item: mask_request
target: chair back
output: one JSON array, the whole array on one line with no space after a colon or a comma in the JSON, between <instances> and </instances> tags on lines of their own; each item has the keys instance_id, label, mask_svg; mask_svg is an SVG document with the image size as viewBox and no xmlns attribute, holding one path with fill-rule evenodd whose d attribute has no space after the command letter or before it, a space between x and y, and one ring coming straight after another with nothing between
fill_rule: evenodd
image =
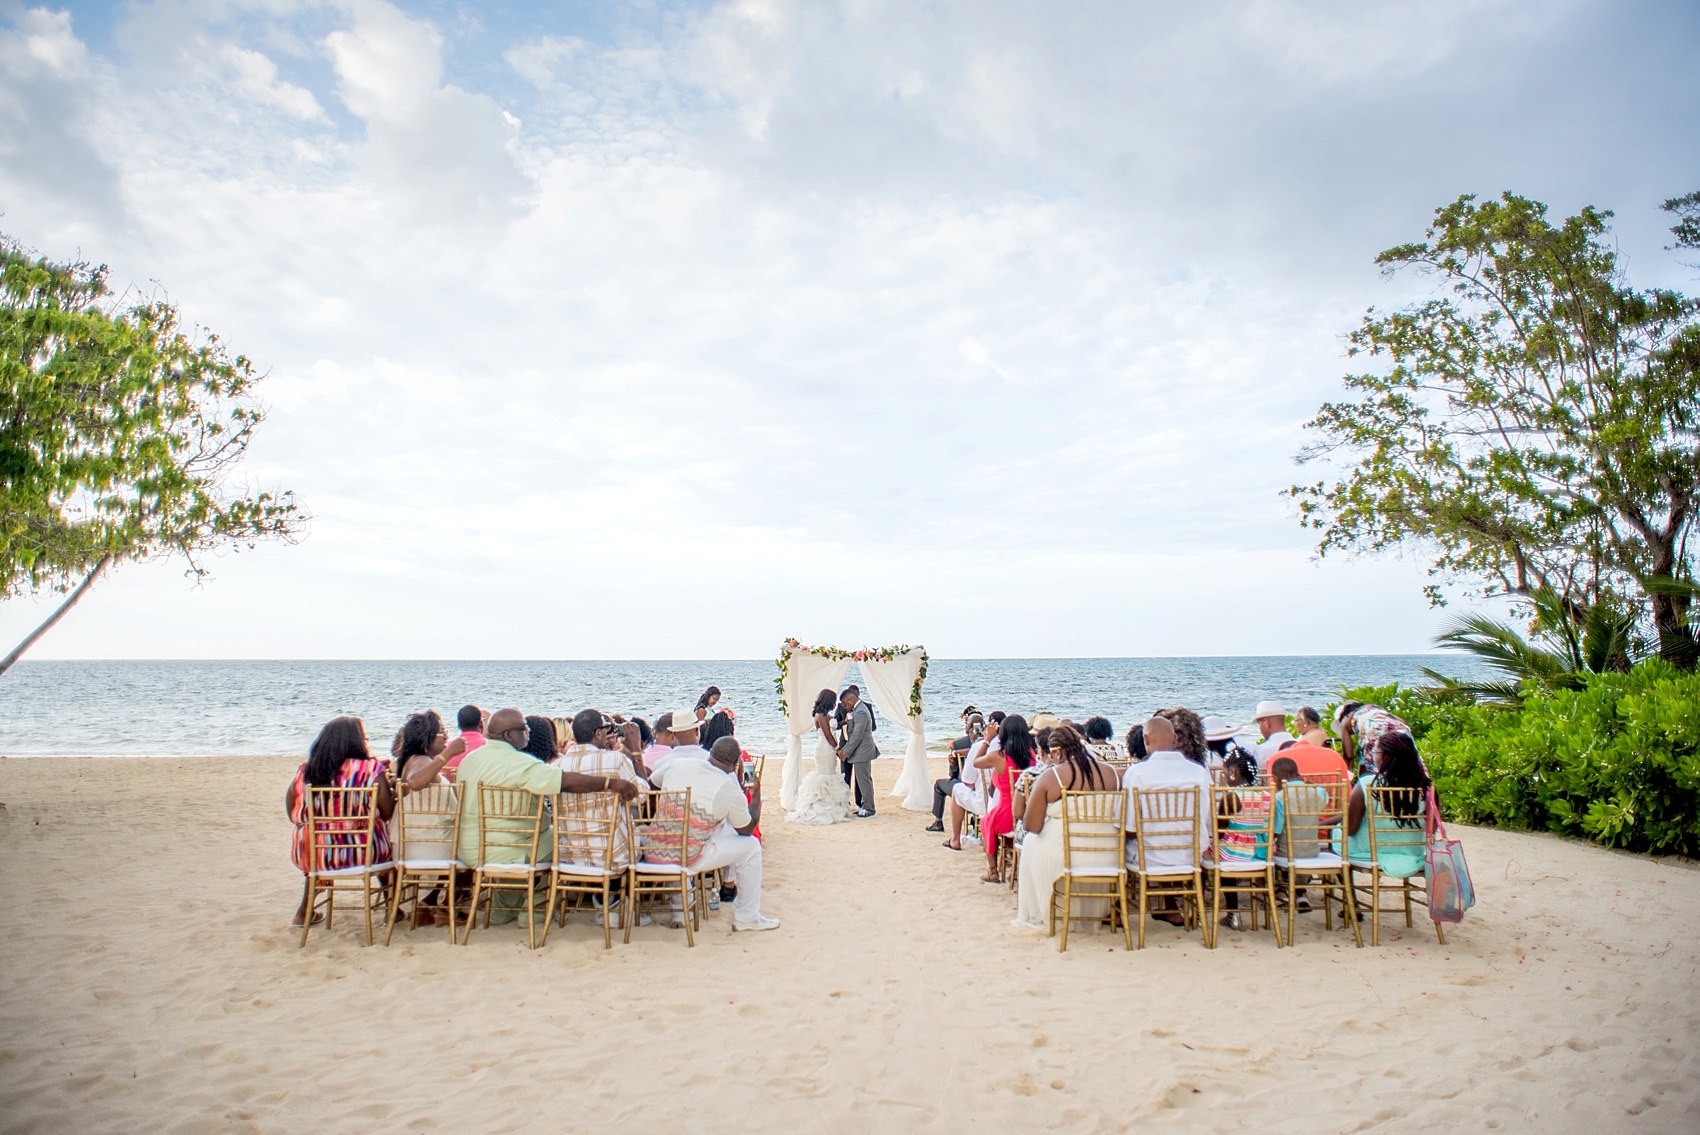
<instances>
[{"instance_id":1,"label":"chair back","mask_svg":"<svg viewBox=\"0 0 1700 1135\"><path fill-rule=\"evenodd\" d=\"M1332 854L1332 844L1327 844L1326 830L1338 824L1342 813L1336 801L1337 785L1331 781L1315 783L1290 781L1275 795L1283 811L1283 822L1276 834L1279 843L1278 854L1289 859L1308 859L1324 853Z\"/></svg>"},{"instance_id":2,"label":"chair back","mask_svg":"<svg viewBox=\"0 0 1700 1135\"><path fill-rule=\"evenodd\" d=\"M309 787L307 789L305 824L308 872L320 872L374 865L374 828L377 811L376 786L358 787Z\"/></svg>"},{"instance_id":3,"label":"chair back","mask_svg":"<svg viewBox=\"0 0 1700 1135\"><path fill-rule=\"evenodd\" d=\"M554 799L555 864L569 864L608 873L629 863L628 826L623 803L612 792L562 793Z\"/></svg>"},{"instance_id":4,"label":"chair back","mask_svg":"<svg viewBox=\"0 0 1700 1135\"><path fill-rule=\"evenodd\" d=\"M1200 843L1201 805L1208 791L1200 785L1158 789L1131 788L1139 867L1141 873L1154 869L1200 869Z\"/></svg>"},{"instance_id":5,"label":"chair back","mask_svg":"<svg viewBox=\"0 0 1700 1135\"><path fill-rule=\"evenodd\" d=\"M667 864L687 865L699 857L708 832L693 839L693 831L701 828L692 813L690 788L676 791L659 791L642 795L650 800L649 815L641 818L634 814L632 821L632 836L638 856L645 862Z\"/></svg>"},{"instance_id":6,"label":"chair back","mask_svg":"<svg viewBox=\"0 0 1700 1135\"><path fill-rule=\"evenodd\" d=\"M399 797L396 813L395 859L404 866L411 862L436 862L453 861L456 857L460 809L458 790L451 784L431 784Z\"/></svg>"},{"instance_id":7,"label":"chair back","mask_svg":"<svg viewBox=\"0 0 1700 1135\"><path fill-rule=\"evenodd\" d=\"M1061 796L1061 818L1065 869L1112 864L1119 868L1124 854L1127 793L1122 790L1069 791L1063 788Z\"/></svg>"},{"instance_id":8,"label":"chair back","mask_svg":"<svg viewBox=\"0 0 1700 1135\"><path fill-rule=\"evenodd\" d=\"M1231 870L1237 867L1247 870L1256 870L1270 863L1273 852L1273 802L1270 788L1254 786L1219 786L1213 788L1214 813L1217 827L1216 856L1218 865Z\"/></svg>"},{"instance_id":9,"label":"chair back","mask_svg":"<svg viewBox=\"0 0 1700 1135\"><path fill-rule=\"evenodd\" d=\"M544 798L527 790L479 785L478 836L478 865L522 862L530 865L537 863L544 813Z\"/></svg>"},{"instance_id":10,"label":"chair back","mask_svg":"<svg viewBox=\"0 0 1700 1135\"><path fill-rule=\"evenodd\" d=\"M1427 846L1427 835L1425 823L1425 789L1417 788L1370 787L1366 794L1366 821L1370 822L1368 843L1372 859L1379 861L1388 855L1420 861L1424 858Z\"/></svg>"}]
</instances>

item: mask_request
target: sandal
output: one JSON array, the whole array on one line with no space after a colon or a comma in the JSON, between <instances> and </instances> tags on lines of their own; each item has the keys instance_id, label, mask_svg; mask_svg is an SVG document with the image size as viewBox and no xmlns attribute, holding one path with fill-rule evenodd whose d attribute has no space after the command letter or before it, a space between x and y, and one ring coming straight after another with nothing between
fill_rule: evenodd
<instances>
[{"instance_id":1,"label":"sandal","mask_svg":"<svg viewBox=\"0 0 1700 1135\"><path fill-rule=\"evenodd\" d=\"M311 920L311 925L316 926L321 925L325 919L325 915L323 911L315 911ZM298 929L302 927L302 922L298 919L292 919L291 927Z\"/></svg>"},{"instance_id":2,"label":"sandal","mask_svg":"<svg viewBox=\"0 0 1700 1135\"><path fill-rule=\"evenodd\" d=\"M954 842L951 840L946 840L943 844L944 847L951 850L960 852L962 848L959 842Z\"/></svg>"}]
</instances>

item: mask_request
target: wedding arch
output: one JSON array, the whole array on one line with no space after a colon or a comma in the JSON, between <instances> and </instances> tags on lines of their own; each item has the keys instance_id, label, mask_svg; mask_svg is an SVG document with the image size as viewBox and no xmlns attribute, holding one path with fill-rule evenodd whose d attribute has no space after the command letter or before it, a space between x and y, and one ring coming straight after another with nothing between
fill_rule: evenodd
<instances>
[{"instance_id":1,"label":"wedding arch","mask_svg":"<svg viewBox=\"0 0 1700 1135\"><path fill-rule=\"evenodd\" d=\"M779 672L775 682L789 737L781 784L781 805L792 810L802 778L802 737L815 728L811 711L815 698L822 689L838 690L852 662L856 663L868 687L865 692L884 719L909 731L903 768L891 795L901 798L904 809L930 812L932 800L924 731L922 689L929 659L924 647L905 646L847 651L834 647L804 647L797 639L787 639L776 662Z\"/></svg>"}]
</instances>

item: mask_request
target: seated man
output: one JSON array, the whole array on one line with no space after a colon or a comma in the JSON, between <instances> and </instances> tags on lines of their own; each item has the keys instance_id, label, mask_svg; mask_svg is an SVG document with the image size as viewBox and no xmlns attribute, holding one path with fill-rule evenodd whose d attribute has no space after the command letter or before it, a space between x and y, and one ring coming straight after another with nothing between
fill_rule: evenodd
<instances>
[{"instance_id":1,"label":"seated man","mask_svg":"<svg viewBox=\"0 0 1700 1135\"><path fill-rule=\"evenodd\" d=\"M969 734L953 743L949 764L948 777L934 781L933 822L925 829L930 832L942 832L945 803L953 797L955 788L963 779L963 766L972 759L965 755L971 753L983 734L984 722L979 713L975 712L964 718Z\"/></svg>"},{"instance_id":2,"label":"seated man","mask_svg":"<svg viewBox=\"0 0 1700 1135\"><path fill-rule=\"evenodd\" d=\"M637 797L637 787L623 778L607 774L587 775L541 763L523 749L530 737L524 716L518 709L504 708L491 715L486 742L464 757L455 782L459 788L460 817L457 859L471 867L479 864L479 786L522 788L542 797L564 793L611 792L628 803ZM553 859L553 831L546 816L539 846L539 860ZM495 862L518 862L523 856L521 848L497 848Z\"/></svg>"},{"instance_id":3,"label":"seated man","mask_svg":"<svg viewBox=\"0 0 1700 1135\"><path fill-rule=\"evenodd\" d=\"M465 757L485 743L485 717L482 710L475 705L469 704L460 709L457 714L457 726L460 735L445 749L446 759L442 773L450 782L454 780L459 765Z\"/></svg>"},{"instance_id":4,"label":"seated man","mask_svg":"<svg viewBox=\"0 0 1700 1135\"><path fill-rule=\"evenodd\" d=\"M648 767L653 784L653 774L671 760L681 758L707 761L709 757L708 751L698 744L702 723L696 720L693 713L686 712L665 715L670 720L667 735L672 748L658 756Z\"/></svg>"},{"instance_id":5,"label":"seated man","mask_svg":"<svg viewBox=\"0 0 1700 1135\"><path fill-rule=\"evenodd\" d=\"M777 929L781 921L761 914L762 843L752 835L760 822L762 791L758 780L747 797L737 777L742 768L742 751L735 737L724 737L717 741L707 761L680 753L679 748L651 775L652 782L661 791L691 791L692 828L701 819L714 826L690 866L695 871L721 870L723 879L736 885L737 893L733 906L733 931L763 931ZM693 720L687 715L677 715L674 723ZM695 728L688 729L694 740Z\"/></svg>"},{"instance_id":6,"label":"seated man","mask_svg":"<svg viewBox=\"0 0 1700 1135\"><path fill-rule=\"evenodd\" d=\"M1136 796L1131 790L1153 790L1177 788L1195 788L1199 790L1198 805L1200 817L1208 816L1211 784L1210 774L1204 766L1188 758L1178 750L1175 727L1168 718L1153 717L1144 724L1143 739L1149 751L1146 759L1130 765L1123 774L1122 785L1130 794L1126 823L1128 837L1125 862L1129 869L1138 869ZM1193 858L1182 848L1159 848L1146 854L1146 868L1153 869L1190 866ZM1212 824L1200 821L1198 828L1200 856L1208 848L1212 835ZM1149 825L1153 835L1160 835L1160 825Z\"/></svg>"},{"instance_id":7,"label":"seated man","mask_svg":"<svg viewBox=\"0 0 1700 1135\"><path fill-rule=\"evenodd\" d=\"M609 748L608 739L617 735L617 727L597 709L585 709L575 715L571 724L573 742L553 762L560 769L589 777L608 777L630 783L636 791L646 790L648 784L637 772L634 763L636 756L628 749ZM616 866L625 866L630 860L624 817L617 837L613 861ZM600 844L592 850L602 850Z\"/></svg>"}]
</instances>

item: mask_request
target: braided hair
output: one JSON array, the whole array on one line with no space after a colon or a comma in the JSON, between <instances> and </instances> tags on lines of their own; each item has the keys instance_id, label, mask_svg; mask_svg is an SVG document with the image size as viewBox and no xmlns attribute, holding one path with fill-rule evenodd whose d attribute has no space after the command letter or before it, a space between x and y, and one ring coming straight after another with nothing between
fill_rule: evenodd
<instances>
[{"instance_id":1,"label":"braided hair","mask_svg":"<svg viewBox=\"0 0 1700 1135\"><path fill-rule=\"evenodd\" d=\"M1050 736L1050 747L1062 749L1063 760L1073 772L1075 784L1082 786L1076 790L1083 791L1098 788L1101 779L1099 762L1094 759L1079 732L1070 725L1061 725L1052 730Z\"/></svg>"}]
</instances>

